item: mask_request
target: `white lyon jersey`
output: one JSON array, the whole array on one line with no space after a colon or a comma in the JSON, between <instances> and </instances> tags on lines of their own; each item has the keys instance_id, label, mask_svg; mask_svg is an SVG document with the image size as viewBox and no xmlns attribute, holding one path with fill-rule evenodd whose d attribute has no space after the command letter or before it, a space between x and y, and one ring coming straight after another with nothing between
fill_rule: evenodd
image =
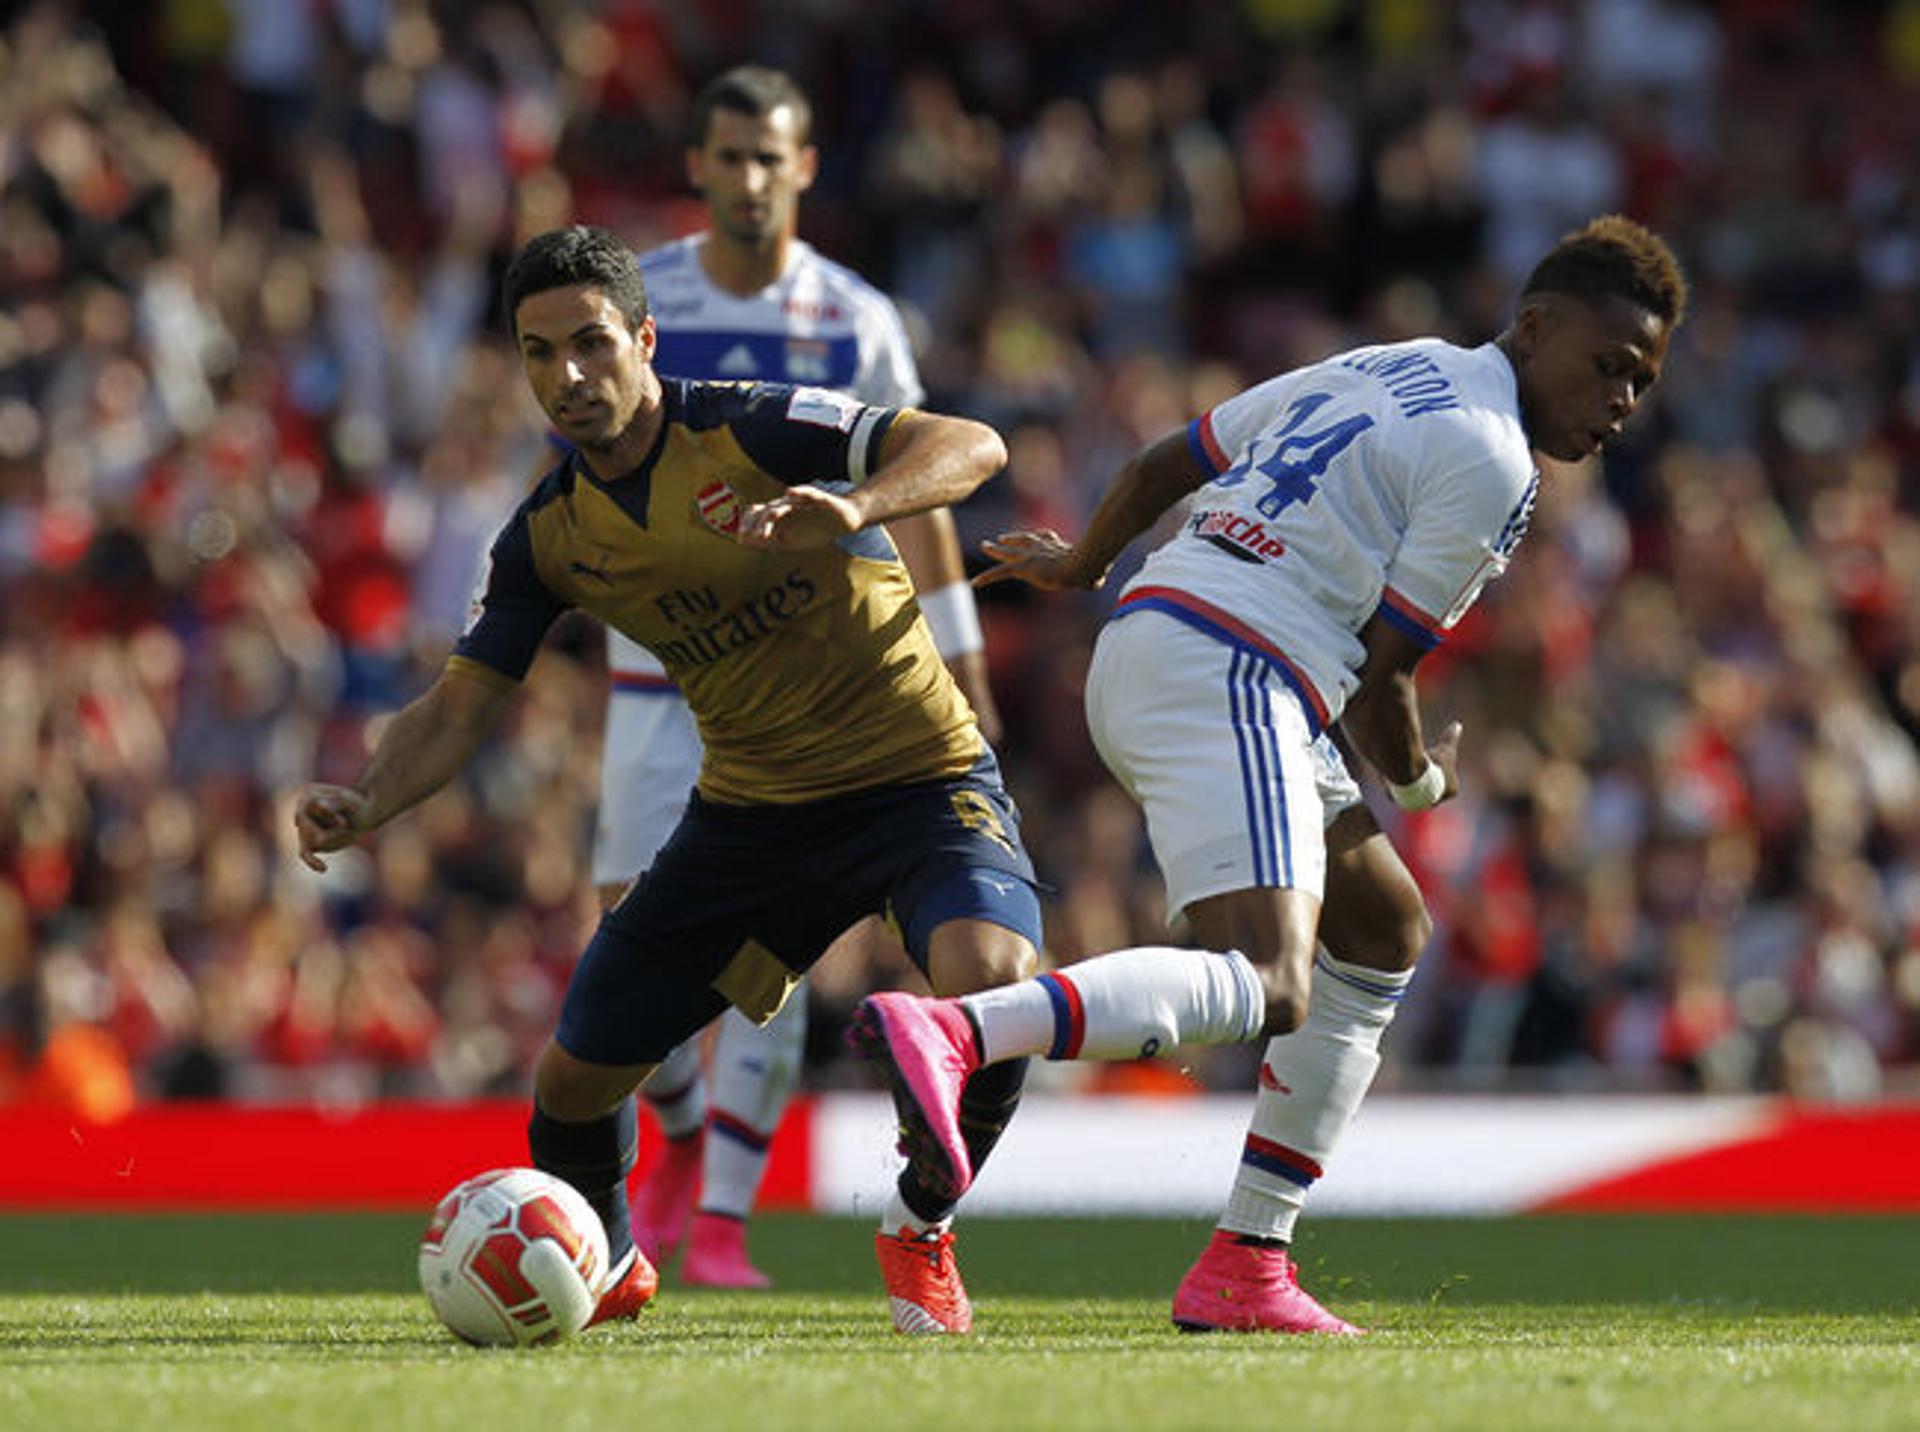
<instances>
[{"instance_id":1,"label":"white lyon jersey","mask_svg":"<svg viewBox=\"0 0 1920 1432\"><path fill-rule=\"evenodd\" d=\"M707 235L699 234L651 249L638 257L659 337L653 366L663 375L687 379L782 382L843 390L873 406L918 406L924 395L904 327L891 300L850 270L798 240L790 242L785 270L774 283L745 299L721 290L706 275L699 256ZM594 881L602 885L626 881L645 867L676 824L702 756L691 716L658 660L643 647L609 628L607 635L611 692L603 759L601 812L594 853Z\"/></svg>"},{"instance_id":2,"label":"white lyon jersey","mask_svg":"<svg viewBox=\"0 0 1920 1432\"><path fill-rule=\"evenodd\" d=\"M1377 611L1429 648L1438 644L1507 562L1527 529L1537 489L1537 472L1522 428L1514 372L1492 343L1468 350L1433 338L1354 350L1266 381L1220 404L1189 425L1189 444L1214 479L1196 492L1180 531L1150 556L1120 598L1116 614L1158 610L1272 665L1299 697L1314 734L1334 722L1357 684L1365 650L1358 634Z\"/></svg>"}]
</instances>

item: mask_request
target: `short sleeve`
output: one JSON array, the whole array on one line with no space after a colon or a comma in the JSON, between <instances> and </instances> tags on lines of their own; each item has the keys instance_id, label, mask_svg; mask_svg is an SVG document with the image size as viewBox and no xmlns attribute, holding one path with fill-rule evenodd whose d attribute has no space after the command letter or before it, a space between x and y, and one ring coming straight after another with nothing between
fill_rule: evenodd
<instances>
[{"instance_id":1,"label":"short sleeve","mask_svg":"<svg viewBox=\"0 0 1920 1432\"><path fill-rule=\"evenodd\" d=\"M1291 390L1291 374L1283 374L1243 391L1215 406L1189 424L1187 432L1189 446L1197 462L1210 476L1217 477L1228 470L1255 437L1279 415Z\"/></svg>"},{"instance_id":2,"label":"short sleeve","mask_svg":"<svg viewBox=\"0 0 1920 1432\"><path fill-rule=\"evenodd\" d=\"M1428 485L1413 506L1408 529L1386 571L1380 613L1426 647L1438 645L1478 597L1487 582L1503 573L1529 522L1538 486L1537 473L1518 482L1510 464L1489 457Z\"/></svg>"},{"instance_id":3,"label":"short sleeve","mask_svg":"<svg viewBox=\"0 0 1920 1432\"><path fill-rule=\"evenodd\" d=\"M534 563L528 508L523 506L499 535L490 550L470 609L467 624L454 649L454 657L481 665L516 681L524 678L550 625L569 607L540 582Z\"/></svg>"},{"instance_id":4,"label":"short sleeve","mask_svg":"<svg viewBox=\"0 0 1920 1432\"><path fill-rule=\"evenodd\" d=\"M767 474L788 485L810 484L843 490L860 485L879 464L881 441L901 410L867 404L849 395L823 388L762 384L746 388L728 422L734 437L747 456Z\"/></svg>"}]
</instances>

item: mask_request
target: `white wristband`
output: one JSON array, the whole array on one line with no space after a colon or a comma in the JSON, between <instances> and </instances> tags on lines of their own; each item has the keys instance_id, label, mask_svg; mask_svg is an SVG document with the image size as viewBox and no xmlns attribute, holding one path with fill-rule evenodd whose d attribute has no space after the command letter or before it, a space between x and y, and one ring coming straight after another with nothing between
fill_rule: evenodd
<instances>
[{"instance_id":1,"label":"white wristband","mask_svg":"<svg viewBox=\"0 0 1920 1432\"><path fill-rule=\"evenodd\" d=\"M1445 793L1446 779L1444 770L1429 757L1425 768L1415 780L1404 784L1388 782L1388 790L1395 803L1403 809L1414 811L1430 808L1441 800Z\"/></svg>"},{"instance_id":2,"label":"white wristband","mask_svg":"<svg viewBox=\"0 0 1920 1432\"><path fill-rule=\"evenodd\" d=\"M965 581L957 581L932 591L918 594L917 599L939 655L946 661L984 649L984 636L978 616L972 587Z\"/></svg>"}]
</instances>

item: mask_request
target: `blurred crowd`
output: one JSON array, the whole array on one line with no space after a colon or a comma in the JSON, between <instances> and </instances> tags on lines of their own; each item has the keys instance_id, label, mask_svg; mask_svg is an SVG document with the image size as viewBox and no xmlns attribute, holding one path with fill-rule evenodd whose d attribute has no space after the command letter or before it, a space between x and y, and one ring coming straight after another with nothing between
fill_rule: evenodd
<instances>
[{"instance_id":1,"label":"blurred crowd","mask_svg":"<svg viewBox=\"0 0 1920 1432\"><path fill-rule=\"evenodd\" d=\"M803 234L897 295L936 407L990 420L1009 438L1011 468L959 513L968 545L1014 524L1076 532L1122 458L1252 380L1355 343L1431 333L1476 344L1504 325L1516 280L1561 231L1613 209L1658 227L1687 263L1696 298L1660 388L1619 452L1551 471L1522 557L1422 672L1429 719L1466 722L1464 796L1414 818L1381 808L1431 898L1438 926L1381 1077L1390 1086L1751 1090L1842 1100L1920 1085L1920 0L1241 0L1187 7L1100 0L599 0L162 0L24 5L0 38L0 1098L57 1101L103 1116L147 1097L318 1098L520 1092L596 910L587 871L605 677L598 628L563 621L497 742L459 783L318 877L290 857L288 797L303 779L350 779L381 719L431 680L463 616L484 545L548 452L496 312L499 270L517 240L577 218L610 225L644 248L701 222L681 169L692 93L722 66L751 58L790 69L813 95L823 173L802 208ZM1083 731L1081 677L1109 595L1053 596L995 587L982 598L1011 782L1045 881L1052 960L1165 938L1163 898L1133 805L1104 775ZM821 968L811 1079L860 1079L835 1053L836 1016L870 986L911 977L886 960ZM1159 1072L1160 1082L1246 1087L1245 1055L1226 1052Z\"/></svg>"}]
</instances>

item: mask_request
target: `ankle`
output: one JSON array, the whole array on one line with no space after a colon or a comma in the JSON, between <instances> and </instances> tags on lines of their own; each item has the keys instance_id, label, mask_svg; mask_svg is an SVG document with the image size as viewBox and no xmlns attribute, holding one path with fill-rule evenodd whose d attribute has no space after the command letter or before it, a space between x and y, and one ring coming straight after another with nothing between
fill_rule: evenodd
<instances>
[{"instance_id":1,"label":"ankle","mask_svg":"<svg viewBox=\"0 0 1920 1432\"><path fill-rule=\"evenodd\" d=\"M1219 1230L1220 1234L1228 1239L1236 1246L1271 1249L1285 1252L1290 1248L1290 1242L1286 1237L1249 1233L1234 1232L1230 1230Z\"/></svg>"}]
</instances>

